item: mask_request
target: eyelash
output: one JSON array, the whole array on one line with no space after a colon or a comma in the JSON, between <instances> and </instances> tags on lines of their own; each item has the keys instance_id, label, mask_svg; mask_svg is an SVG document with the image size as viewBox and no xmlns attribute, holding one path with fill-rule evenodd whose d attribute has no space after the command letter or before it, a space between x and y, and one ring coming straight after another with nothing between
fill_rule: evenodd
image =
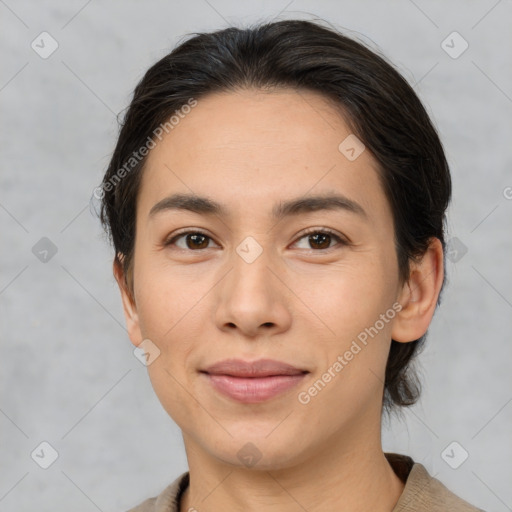
<instances>
[{"instance_id":1,"label":"eyelash","mask_svg":"<svg viewBox=\"0 0 512 512\"><path fill-rule=\"evenodd\" d=\"M305 232L298 238L297 238L295 243L309 235L316 234L326 234L336 239L339 246L346 246L350 245L349 241L342 237L332 230L328 228L311 228ZM190 234L199 234L213 241L211 237L201 230L186 230L178 233L166 240L163 244L164 247L168 247L172 245L180 238ZM325 252L337 248L335 246L324 249L309 249L313 252ZM180 250L191 252L200 252L207 249L199 249L195 250L178 248Z\"/></svg>"}]
</instances>

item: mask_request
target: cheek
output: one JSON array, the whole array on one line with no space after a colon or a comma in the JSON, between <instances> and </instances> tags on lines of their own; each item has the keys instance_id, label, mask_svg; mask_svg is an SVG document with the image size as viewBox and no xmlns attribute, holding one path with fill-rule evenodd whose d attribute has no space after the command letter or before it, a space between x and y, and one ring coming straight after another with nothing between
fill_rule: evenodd
<instances>
[{"instance_id":1,"label":"cheek","mask_svg":"<svg viewBox=\"0 0 512 512\"><path fill-rule=\"evenodd\" d=\"M181 322L187 320L193 311L193 307L198 299L194 299L199 286L194 286L193 282L184 278L178 270L171 271L158 263L158 259L148 257L139 259L135 275L135 291L139 320L142 333L145 337L163 342L175 332Z\"/></svg>"},{"instance_id":2,"label":"cheek","mask_svg":"<svg viewBox=\"0 0 512 512\"><path fill-rule=\"evenodd\" d=\"M386 261L378 258L368 258L368 264L341 269L327 277L325 286L314 288L314 292L303 299L323 322L322 332L327 334L318 344L319 353L323 352L318 370L320 379L329 381L328 386L331 392L324 393L324 400L337 402L342 398L347 404L355 398L363 402L372 398L383 383L386 363L389 351L392 322L396 312L392 307L395 300L395 286Z\"/></svg>"},{"instance_id":3,"label":"cheek","mask_svg":"<svg viewBox=\"0 0 512 512\"><path fill-rule=\"evenodd\" d=\"M335 268L328 272L320 272L315 275L301 274L297 283L298 290L297 294L310 309L307 317L314 319L315 323L321 322L322 328L326 333L327 337L339 343L345 343L357 336L360 332L374 324L379 318L393 303L393 285L386 278L385 266L381 261L368 259L368 264L357 265Z\"/></svg>"},{"instance_id":4,"label":"cheek","mask_svg":"<svg viewBox=\"0 0 512 512\"><path fill-rule=\"evenodd\" d=\"M189 359L195 348L205 336L200 332L208 314L206 295L212 285L202 279L194 279L184 271L164 267L159 261L150 261L148 257L146 261L139 260L140 266L137 270L136 279L136 298L140 327L143 337L151 340L160 350L159 358L147 368L157 395L162 391L172 399L179 393L180 385L189 377L186 373L190 369Z\"/></svg>"},{"instance_id":5,"label":"cheek","mask_svg":"<svg viewBox=\"0 0 512 512\"><path fill-rule=\"evenodd\" d=\"M199 334L199 326L202 325L200 318L205 316L204 304L200 300L202 294L199 288L186 286L185 279L177 274L153 269L148 266L140 275L138 298L139 302L138 307L140 325L143 336L152 340L160 351L160 355L147 369L152 386L163 407L178 425L185 426L190 417L194 417L195 402L191 397L189 386L191 366L190 359L199 340L205 337Z\"/></svg>"},{"instance_id":6,"label":"cheek","mask_svg":"<svg viewBox=\"0 0 512 512\"><path fill-rule=\"evenodd\" d=\"M343 424L349 424L355 418L379 407L382 400L382 390L385 378L385 371L390 343L391 321L395 311L391 309L392 304L373 282L349 282L345 286L333 287L327 297L322 298L325 305L324 312L325 321L336 334L329 333L328 339L321 340L315 353L317 360L317 369L314 376L306 387L302 388L301 403L309 402L304 406L304 414L307 410L323 424L322 428L333 433ZM387 322L380 318L388 312Z\"/></svg>"}]
</instances>

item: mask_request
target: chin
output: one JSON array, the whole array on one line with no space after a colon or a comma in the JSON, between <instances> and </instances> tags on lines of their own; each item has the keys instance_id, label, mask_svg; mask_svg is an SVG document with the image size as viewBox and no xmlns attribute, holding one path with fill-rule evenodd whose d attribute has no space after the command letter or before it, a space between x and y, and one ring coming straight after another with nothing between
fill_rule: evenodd
<instances>
[{"instance_id":1,"label":"chin","mask_svg":"<svg viewBox=\"0 0 512 512\"><path fill-rule=\"evenodd\" d=\"M265 471L285 469L293 466L301 462L301 460L307 458L304 449L304 439L298 440L291 439L289 436L287 440L282 439L277 436L272 440L266 436L266 433L260 437L249 437L247 434L233 437L229 442L223 445L216 444L207 448L211 455L221 461L231 466L238 468L243 468L256 471L260 470ZM300 448L300 451L294 452Z\"/></svg>"}]
</instances>

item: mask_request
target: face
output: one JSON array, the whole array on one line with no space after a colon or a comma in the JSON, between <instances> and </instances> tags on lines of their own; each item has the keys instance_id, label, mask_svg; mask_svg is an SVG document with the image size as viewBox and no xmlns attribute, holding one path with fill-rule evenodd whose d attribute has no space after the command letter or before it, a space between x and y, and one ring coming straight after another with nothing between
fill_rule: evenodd
<instances>
[{"instance_id":1,"label":"face","mask_svg":"<svg viewBox=\"0 0 512 512\"><path fill-rule=\"evenodd\" d=\"M354 146L353 138L339 146L352 133L341 117L321 95L311 92L283 90L274 92L245 91L213 94L203 98L156 146L148 157L137 201L136 236L133 265L134 302L124 299L130 337L135 345L148 338L156 358L148 367L151 382L162 405L182 430L186 444L211 458L241 466L243 450L253 450L246 443L256 445L260 467L284 468L336 446L353 449L371 429L378 429L385 369L400 292L392 213L378 178L376 163L369 150ZM235 358L250 362L262 359L273 359L301 370L301 375L247 379L203 373L212 364ZM178 204L168 198L176 194L201 196L217 204L219 211L198 201ZM300 200L292 209L284 204ZM327 196L338 196L336 201L326 201Z\"/></svg>"}]
</instances>

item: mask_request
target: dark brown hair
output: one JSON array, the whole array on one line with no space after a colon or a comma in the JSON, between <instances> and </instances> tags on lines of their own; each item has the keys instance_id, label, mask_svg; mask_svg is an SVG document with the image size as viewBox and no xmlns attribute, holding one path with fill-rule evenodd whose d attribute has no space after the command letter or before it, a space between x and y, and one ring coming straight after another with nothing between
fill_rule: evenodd
<instances>
[{"instance_id":1,"label":"dark brown hair","mask_svg":"<svg viewBox=\"0 0 512 512\"><path fill-rule=\"evenodd\" d=\"M94 195L102 200L100 218L114 245L116 261L123 266L129 291L133 292L132 272L137 196L145 160L142 149L154 143L159 127L179 116L184 106L210 93L248 88L270 89L281 88L316 91L337 106L345 121L378 162L381 182L393 212L396 248L401 282L409 277L410 261L424 254L432 238L437 236L445 250L444 232L445 214L451 195L451 182L449 169L439 137L425 109L413 89L385 58L362 43L312 21L285 20L242 28L232 27L210 33L195 33L147 70L135 89L132 101L124 116L117 143L101 186ZM420 393L420 384L409 364L426 340L424 336L407 344L392 341L386 369L383 403L387 411L416 403Z\"/></svg>"}]
</instances>

